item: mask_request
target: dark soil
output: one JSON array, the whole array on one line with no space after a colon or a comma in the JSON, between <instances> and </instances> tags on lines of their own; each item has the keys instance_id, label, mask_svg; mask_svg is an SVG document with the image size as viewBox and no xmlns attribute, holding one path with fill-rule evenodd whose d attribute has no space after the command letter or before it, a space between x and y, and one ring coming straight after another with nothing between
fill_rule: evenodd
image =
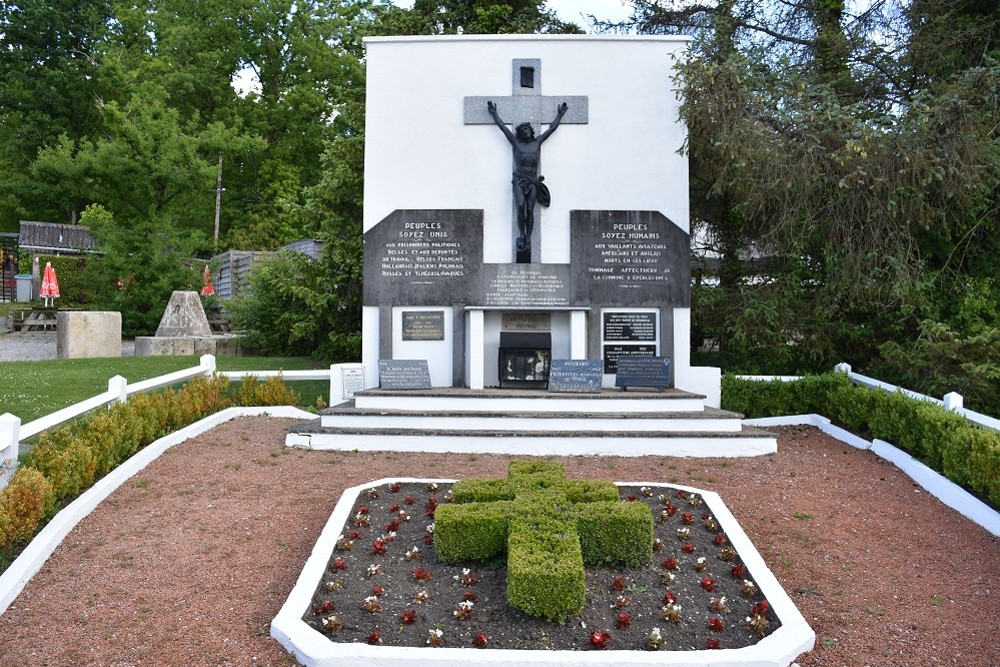
<instances>
[{"instance_id":1,"label":"dark soil","mask_svg":"<svg viewBox=\"0 0 1000 667\"><path fill-rule=\"evenodd\" d=\"M471 647L479 632L488 639L487 649L589 650L594 630L611 633L608 649L643 650L652 628L658 627L664 640L660 650L705 649L710 640L718 640L720 648L740 648L756 643L761 637L746 626L752 607L763 599L759 591L748 597L740 593L744 578L753 581L752 572L736 578L731 570L742 560L721 560L722 549L732 546L715 535L720 529L705 525L710 510L696 498L677 498L677 488L654 486L644 492L637 487L622 487L622 499L648 503L655 518L654 534L662 543L649 564L636 568L587 567L587 605L582 613L559 623L546 622L506 605L504 561L447 565L436 561L428 527L434 520L428 513L430 498L447 503L450 484L443 483L436 489L413 483L374 487L360 496L351 513L351 525L344 526L342 547L354 536L351 548L337 548L304 620L336 642L367 642L374 631L382 645L426 646L430 631L439 629L446 647ZM660 617L666 592L674 593L683 617L677 625ZM461 621L455 616L459 603L467 596L474 597L471 616ZM388 522L399 517L394 539L382 542L387 553L375 554L374 543L395 528ZM377 597L378 611L369 612L362 608L376 585L383 589ZM725 597L730 611L724 613L710 609L711 599ZM781 624L772 612L767 612L767 635ZM682 540L678 535L687 512L691 537ZM726 627L720 631L709 630L709 618L719 617ZM699 573L694 569L697 558L705 556L708 568ZM715 591L706 591L701 584L706 576L715 581ZM677 508L671 518L661 514L667 501ZM460 581L466 568L476 581L468 586ZM675 570L667 570L662 563L671 556L678 562ZM431 576L426 581L414 578L418 567ZM404 622L403 614L416 611L413 622ZM627 614L631 623L624 628L618 615ZM695 548L690 554L681 550L686 540ZM668 571L677 577L671 583L662 580ZM425 590L427 601L417 602L414 597ZM379 565L380 573L369 576L369 567Z\"/></svg>"}]
</instances>

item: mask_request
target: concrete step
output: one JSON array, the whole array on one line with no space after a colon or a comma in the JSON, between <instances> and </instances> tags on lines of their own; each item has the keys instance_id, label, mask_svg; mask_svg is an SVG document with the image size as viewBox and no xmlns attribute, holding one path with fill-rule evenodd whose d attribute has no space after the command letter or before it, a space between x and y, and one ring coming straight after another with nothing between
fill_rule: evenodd
<instances>
[{"instance_id":1,"label":"concrete step","mask_svg":"<svg viewBox=\"0 0 1000 667\"><path fill-rule=\"evenodd\" d=\"M621 430L606 432L586 430L586 424L578 423L576 431L545 433L506 429L488 431L397 428L388 423L381 428L324 428L318 420L290 427L285 445L320 450L401 451L496 454L531 456L569 456L578 455L720 457L753 456L777 452L776 435L750 426L731 432L678 432Z\"/></svg>"},{"instance_id":2,"label":"concrete step","mask_svg":"<svg viewBox=\"0 0 1000 667\"><path fill-rule=\"evenodd\" d=\"M604 389L600 394L555 393L533 389L496 389L474 390L459 388L438 388L427 390L397 390L367 389L355 394L355 407L369 409L403 410L422 413L449 412L548 413L580 414L603 413L629 413L700 412L704 410L705 396L675 389L661 391L627 391L619 389Z\"/></svg>"},{"instance_id":3,"label":"concrete step","mask_svg":"<svg viewBox=\"0 0 1000 667\"><path fill-rule=\"evenodd\" d=\"M381 429L385 428L433 431L441 433L490 431L495 432L525 432L570 433L583 431L598 432L712 432L729 433L741 431L740 414L709 408L694 412L593 412L589 413L557 412L519 412L507 413L492 411L422 411L376 408L358 408L348 403L323 411L320 424L325 428L360 429Z\"/></svg>"}]
</instances>

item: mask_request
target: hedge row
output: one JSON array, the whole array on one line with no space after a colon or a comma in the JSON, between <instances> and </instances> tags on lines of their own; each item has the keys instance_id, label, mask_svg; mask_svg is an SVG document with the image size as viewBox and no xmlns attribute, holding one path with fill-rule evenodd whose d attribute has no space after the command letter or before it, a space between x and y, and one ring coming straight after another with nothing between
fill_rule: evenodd
<instances>
[{"instance_id":1,"label":"hedge row","mask_svg":"<svg viewBox=\"0 0 1000 667\"><path fill-rule=\"evenodd\" d=\"M106 410L95 411L80 422L46 431L27 455L8 486L0 491L0 552L8 552L32 538L42 524L53 516L57 511L139 450L157 439L231 405L233 393L238 403L245 405L283 405L298 402L297 394L287 389L279 377L263 382L251 378L234 387L222 376L210 378L197 377L178 390L169 389L155 394L136 394L126 403L115 403Z\"/></svg>"},{"instance_id":2,"label":"hedge row","mask_svg":"<svg viewBox=\"0 0 1000 667\"><path fill-rule=\"evenodd\" d=\"M739 379L729 374L723 377L722 398L723 408L742 413L749 418L816 413L827 417L848 430L860 435L890 442L966 489L987 498L995 506L1000 508L1000 431L980 427L936 404L912 398L900 392L890 393L853 384L845 374L830 373L790 382L762 382Z\"/></svg>"},{"instance_id":3,"label":"hedge row","mask_svg":"<svg viewBox=\"0 0 1000 667\"><path fill-rule=\"evenodd\" d=\"M583 609L585 601L585 563L618 563L634 566L650 561L653 548L653 516L644 503L621 503L618 488L611 483L567 480L561 464L544 461L511 461L507 479L490 480L470 479L458 481L452 491L453 502L438 507L435 516L435 551L439 560L450 563L472 560L487 560L507 552L507 598L510 605L532 615L551 620L560 620Z\"/></svg>"}]
</instances>

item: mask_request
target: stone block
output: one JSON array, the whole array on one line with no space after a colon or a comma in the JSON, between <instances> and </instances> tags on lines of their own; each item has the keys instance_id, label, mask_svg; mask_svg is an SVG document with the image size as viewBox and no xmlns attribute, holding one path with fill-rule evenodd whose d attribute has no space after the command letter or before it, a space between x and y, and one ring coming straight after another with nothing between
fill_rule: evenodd
<instances>
[{"instance_id":1,"label":"stone block","mask_svg":"<svg viewBox=\"0 0 1000 667\"><path fill-rule=\"evenodd\" d=\"M198 293L194 291L178 291L173 292L156 331L156 337L201 336L208 337L212 335L206 314Z\"/></svg>"},{"instance_id":2,"label":"stone block","mask_svg":"<svg viewBox=\"0 0 1000 667\"><path fill-rule=\"evenodd\" d=\"M189 337L135 337L135 356L193 356L195 352L194 338Z\"/></svg>"},{"instance_id":3,"label":"stone block","mask_svg":"<svg viewBox=\"0 0 1000 667\"><path fill-rule=\"evenodd\" d=\"M74 312L62 311L57 313L57 334L56 339L57 359L120 357L122 348L121 338L122 320L120 312L96 312L80 311Z\"/></svg>"}]
</instances>

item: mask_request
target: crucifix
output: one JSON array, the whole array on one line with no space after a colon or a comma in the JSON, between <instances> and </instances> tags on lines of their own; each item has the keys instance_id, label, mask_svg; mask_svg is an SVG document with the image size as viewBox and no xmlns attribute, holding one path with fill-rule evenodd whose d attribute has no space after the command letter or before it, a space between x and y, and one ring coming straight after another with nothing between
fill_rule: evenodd
<instances>
[{"instance_id":1,"label":"crucifix","mask_svg":"<svg viewBox=\"0 0 1000 667\"><path fill-rule=\"evenodd\" d=\"M541 92L541 60L536 58L512 60L512 95L505 97L472 96L464 98L464 121L466 125L483 124L497 124L512 146L513 166L512 170L513 220L516 228L515 253L517 263L532 263L532 246L537 244L539 235L534 222L538 215L537 206L549 204L549 193L540 174L540 146L560 124L586 124L588 120L588 96L544 96ZM549 129L536 138L543 123L549 123ZM517 129L512 133L506 126L507 122L517 123Z\"/></svg>"}]
</instances>

